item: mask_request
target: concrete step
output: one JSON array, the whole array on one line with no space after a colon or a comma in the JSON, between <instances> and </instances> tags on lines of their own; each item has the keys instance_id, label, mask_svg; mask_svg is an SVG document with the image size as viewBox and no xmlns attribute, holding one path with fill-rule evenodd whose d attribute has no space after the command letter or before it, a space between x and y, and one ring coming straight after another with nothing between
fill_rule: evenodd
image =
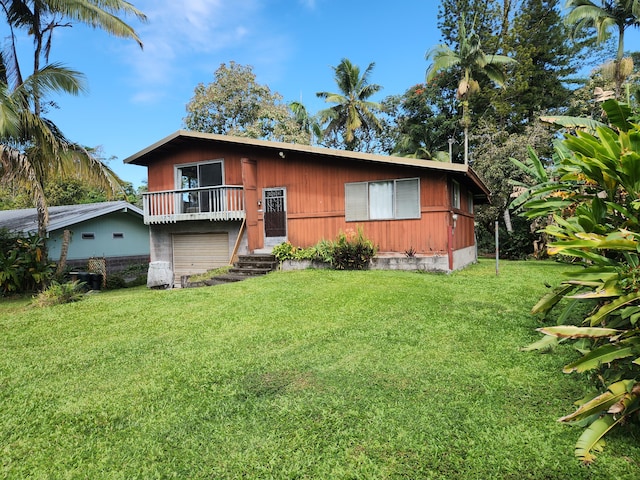
<instances>
[{"instance_id":1,"label":"concrete step","mask_svg":"<svg viewBox=\"0 0 640 480\"><path fill-rule=\"evenodd\" d=\"M263 262L272 263L277 261L275 256L271 254L252 254L248 255L238 255L238 262L259 262L257 263Z\"/></svg>"},{"instance_id":2,"label":"concrete step","mask_svg":"<svg viewBox=\"0 0 640 480\"><path fill-rule=\"evenodd\" d=\"M241 266L237 265L229 269L229 273L247 276L258 275L263 275L275 270L271 267L266 267L250 265L251 266Z\"/></svg>"},{"instance_id":3,"label":"concrete step","mask_svg":"<svg viewBox=\"0 0 640 480\"><path fill-rule=\"evenodd\" d=\"M278 262L273 254L253 254L251 255L240 255L234 265L227 274L214 277L214 280L220 283L234 282L257 276L264 275L275 270L278 266Z\"/></svg>"},{"instance_id":4,"label":"concrete step","mask_svg":"<svg viewBox=\"0 0 640 480\"><path fill-rule=\"evenodd\" d=\"M211 285L216 284L227 283L238 282L246 279L250 277L247 276L239 275L232 274L230 273L228 274L220 275L213 278L214 283Z\"/></svg>"}]
</instances>

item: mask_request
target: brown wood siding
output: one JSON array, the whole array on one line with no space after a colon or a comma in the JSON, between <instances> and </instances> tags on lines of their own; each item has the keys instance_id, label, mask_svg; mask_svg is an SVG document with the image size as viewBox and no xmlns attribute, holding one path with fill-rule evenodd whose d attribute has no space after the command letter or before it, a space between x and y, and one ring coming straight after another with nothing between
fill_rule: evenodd
<instances>
[{"instance_id":1,"label":"brown wood siding","mask_svg":"<svg viewBox=\"0 0 640 480\"><path fill-rule=\"evenodd\" d=\"M428 212L422 214L422 218L417 220L374 221L360 222L345 222L343 217L318 217L311 219L307 217L293 218L289 217L289 240L295 245L304 247L313 245L322 239L332 240L341 232L357 231L360 227L365 236L373 241L381 252L398 252L402 253L412 248L419 253L425 254L438 253L442 254L446 253L447 238L446 229L446 215L441 212Z\"/></svg>"},{"instance_id":2,"label":"brown wood siding","mask_svg":"<svg viewBox=\"0 0 640 480\"><path fill-rule=\"evenodd\" d=\"M255 148L204 148L195 143L157 157L149 168L149 192L175 189L175 165L220 159L224 159L224 182L228 185L240 185L250 177L256 188L250 192L245 189L247 212L247 232L250 251L263 247L264 233L263 214L257 210L265 188L285 187L287 200L287 237L294 245L304 247L313 245L322 239L334 239L339 232L361 227L368 238L378 245L381 252L403 252L411 248L422 254L444 253L448 251L447 233L451 220L450 172L428 171L408 166L386 165L341 159L329 159L306 153L286 151L286 158L281 158L278 151ZM362 181L391 180L400 178L420 178L421 219L353 222L345 222L345 183ZM453 250L474 245L473 215L468 212L467 189L461 184L461 208L455 211L459 216L453 238Z\"/></svg>"},{"instance_id":3,"label":"brown wood siding","mask_svg":"<svg viewBox=\"0 0 640 480\"><path fill-rule=\"evenodd\" d=\"M295 158L289 159L271 158L261 160L258 165L258 189L285 186L287 190L288 240L295 245L305 247L313 245L323 239L332 240L342 231L362 229L366 236L374 241L382 252L403 252L411 248L422 254L443 253L447 252L447 220L449 216L449 202L446 173L435 173L426 177L423 170L388 166L340 163L334 161L318 162ZM344 217L345 199L345 183L364 181L387 180L418 177L420 181L421 219L401 220L346 222ZM264 229L261 220L257 229Z\"/></svg>"},{"instance_id":4,"label":"brown wood siding","mask_svg":"<svg viewBox=\"0 0 640 480\"><path fill-rule=\"evenodd\" d=\"M150 192L172 190L176 188L175 181L175 165L203 162L210 160L216 160L223 159L224 181L225 185L242 185L241 154L227 150L220 150L212 151L209 149L193 146L170 154L160 155L148 169L148 187Z\"/></svg>"}]
</instances>

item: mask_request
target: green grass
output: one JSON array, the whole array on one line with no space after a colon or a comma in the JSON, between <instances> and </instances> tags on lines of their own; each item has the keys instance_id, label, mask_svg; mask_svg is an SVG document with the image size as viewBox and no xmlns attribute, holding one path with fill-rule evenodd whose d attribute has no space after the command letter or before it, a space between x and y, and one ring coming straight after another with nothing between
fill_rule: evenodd
<instances>
[{"instance_id":1,"label":"green grass","mask_svg":"<svg viewBox=\"0 0 640 480\"><path fill-rule=\"evenodd\" d=\"M573 457L573 445L581 430L555 422L557 418L573 410L572 402L588 388L582 376L561 374L562 365L575 356L567 347L550 354L524 353L518 349L537 339L538 320L529 315L530 308L545 291L544 282L558 284L563 267L552 263L502 262L500 276L495 275L493 262L487 261L450 275L371 271L359 272L312 271L280 272L234 284L194 289L162 291L139 288L99 293L74 304L35 309L24 300L3 300L0 304L0 478L33 478L150 479L154 478L463 479L640 479L638 429L615 432L594 465L585 468Z\"/></svg>"}]
</instances>

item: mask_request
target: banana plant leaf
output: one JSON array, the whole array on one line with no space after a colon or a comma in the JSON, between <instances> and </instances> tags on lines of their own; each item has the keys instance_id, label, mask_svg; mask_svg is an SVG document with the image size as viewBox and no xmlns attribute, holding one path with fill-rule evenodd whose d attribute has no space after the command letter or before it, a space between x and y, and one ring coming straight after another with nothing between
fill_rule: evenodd
<instances>
[{"instance_id":1,"label":"banana plant leaf","mask_svg":"<svg viewBox=\"0 0 640 480\"><path fill-rule=\"evenodd\" d=\"M623 296L603 306L591 316L586 319L592 327L602 322L608 315L617 310L627 306L640 299L640 292L633 292L627 295Z\"/></svg>"},{"instance_id":2,"label":"banana plant leaf","mask_svg":"<svg viewBox=\"0 0 640 480\"><path fill-rule=\"evenodd\" d=\"M623 414L609 413L597 419L584 431L576 442L575 451L575 455L587 464L593 462L595 455L591 452L601 452L605 444L603 437L616 425L626 420L629 415L638 411L637 396L635 387L633 392L629 394L620 400L621 405L619 410L624 412ZM632 402L636 402L635 406L631 406Z\"/></svg>"},{"instance_id":3,"label":"banana plant leaf","mask_svg":"<svg viewBox=\"0 0 640 480\"><path fill-rule=\"evenodd\" d=\"M570 280L566 282L563 283L582 286L586 287L595 288L602 287L604 283L603 281L599 281L593 280L595 281L574 280ZM576 298L575 296L572 298Z\"/></svg>"},{"instance_id":4,"label":"banana plant leaf","mask_svg":"<svg viewBox=\"0 0 640 480\"><path fill-rule=\"evenodd\" d=\"M602 365L623 358L636 355L640 352L640 338L631 338L626 341L622 341L615 344L606 344L593 350L582 357L578 360L567 365L563 369L563 373L569 373L576 372L580 373L597 368Z\"/></svg>"},{"instance_id":5,"label":"banana plant leaf","mask_svg":"<svg viewBox=\"0 0 640 480\"><path fill-rule=\"evenodd\" d=\"M635 381L633 380L621 380L610 385L607 391L590 399L590 400L584 403L576 410L572 413L557 420L560 422L568 423L580 421L593 415L605 412L612 406L628 395Z\"/></svg>"},{"instance_id":6,"label":"banana plant leaf","mask_svg":"<svg viewBox=\"0 0 640 480\"><path fill-rule=\"evenodd\" d=\"M597 127L607 127L604 123L587 118L582 117L560 116L541 116L540 120L545 123L549 123L561 127L573 129L583 129L587 131L595 133Z\"/></svg>"},{"instance_id":7,"label":"banana plant leaf","mask_svg":"<svg viewBox=\"0 0 640 480\"><path fill-rule=\"evenodd\" d=\"M543 352L551 350L561 342L564 340L557 337L545 335L539 340L525 347L523 347L519 350L526 352L535 351L543 351Z\"/></svg>"},{"instance_id":8,"label":"banana plant leaf","mask_svg":"<svg viewBox=\"0 0 640 480\"><path fill-rule=\"evenodd\" d=\"M608 414L596 420L586 429L583 432L577 441L574 453L584 464L590 464L595 460L595 456L592 452L601 453L605 445L604 435L623 419L622 415L617 421L613 415Z\"/></svg>"},{"instance_id":9,"label":"banana plant leaf","mask_svg":"<svg viewBox=\"0 0 640 480\"><path fill-rule=\"evenodd\" d=\"M565 272L562 275L566 277L570 277L574 279L579 279L585 282L596 281L605 282L609 280L618 278L618 272L616 268L612 267L589 267L580 270Z\"/></svg>"},{"instance_id":10,"label":"banana plant leaf","mask_svg":"<svg viewBox=\"0 0 640 480\"><path fill-rule=\"evenodd\" d=\"M547 215L553 212L561 211L574 203L572 199L565 199L558 197L544 197L546 198L530 200L523 205L526 209L526 216L540 216Z\"/></svg>"},{"instance_id":11,"label":"banana plant leaf","mask_svg":"<svg viewBox=\"0 0 640 480\"><path fill-rule=\"evenodd\" d=\"M617 277L612 277L603 282L589 282L573 280L566 283L568 283L580 285L591 288L591 290L583 293L579 293L575 295L569 295L565 298L571 298L580 300L589 299L620 297L623 293L619 278Z\"/></svg>"},{"instance_id":12,"label":"banana plant leaf","mask_svg":"<svg viewBox=\"0 0 640 480\"><path fill-rule=\"evenodd\" d=\"M604 298L619 297L622 293L622 291L617 284L611 286L603 287L590 292L581 293L574 295L567 296L566 298L579 299L577 300L595 299Z\"/></svg>"},{"instance_id":13,"label":"banana plant leaf","mask_svg":"<svg viewBox=\"0 0 640 480\"><path fill-rule=\"evenodd\" d=\"M631 115L631 109L627 104L621 103L613 99L609 99L602 103L602 109L606 112L608 121L622 131L627 132L632 126L627 120Z\"/></svg>"},{"instance_id":14,"label":"banana plant leaf","mask_svg":"<svg viewBox=\"0 0 640 480\"><path fill-rule=\"evenodd\" d=\"M602 265L615 266L616 264L615 260L606 257L592 252L573 248L559 249L548 247L547 250L549 255L553 255L555 254L562 253L563 255L575 257L580 259L583 261L590 261L598 265Z\"/></svg>"},{"instance_id":15,"label":"banana plant leaf","mask_svg":"<svg viewBox=\"0 0 640 480\"><path fill-rule=\"evenodd\" d=\"M606 237L592 233L577 232L575 235L578 239L550 243L549 246L559 251L568 248L583 248L598 249L621 250L636 251L638 244L637 240L621 235L610 235Z\"/></svg>"},{"instance_id":16,"label":"banana plant leaf","mask_svg":"<svg viewBox=\"0 0 640 480\"><path fill-rule=\"evenodd\" d=\"M575 285L567 284L561 284L560 286L555 288L543 296L534 306L531 311L532 314L545 314L549 311L567 294L577 288Z\"/></svg>"},{"instance_id":17,"label":"banana plant leaf","mask_svg":"<svg viewBox=\"0 0 640 480\"><path fill-rule=\"evenodd\" d=\"M581 327L573 325L557 325L559 326L545 327L538 328L537 330L544 334L560 338L578 339L579 338L601 338L612 337L622 333L622 331L616 329L596 327Z\"/></svg>"}]
</instances>

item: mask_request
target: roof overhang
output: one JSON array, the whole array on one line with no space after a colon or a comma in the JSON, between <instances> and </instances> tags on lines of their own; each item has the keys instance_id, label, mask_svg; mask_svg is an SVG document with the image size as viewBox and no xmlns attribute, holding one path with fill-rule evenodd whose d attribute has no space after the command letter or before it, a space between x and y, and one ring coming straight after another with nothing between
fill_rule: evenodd
<instances>
[{"instance_id":1,"label":"roof overhang","mask_svg":"<svg viewBox=\"0 0 640 480\"><path fill-rule=\"evenodd\" d=\"M165 154L179 149L186 144L196 141L211 143L228 146L247 147L273 151L276 155L281 152L285 156L289 153L298 153L325 158L344 159L348 160L406 167L413 167L426 170L448 172L457 177L465 177L469 183L475 187L474 197L479 204L489 201L490 191L468 165L427 160L333 149L308 145L268 141L244 137L240 137L183 130L179 130L140 151L124 159L124 163L144 166L148 166L160 154Z\"/></svg>"},{"instance_id":2,"label":"roof overhang","mask_svg":"<svg viewBox=\"0 0 640 480\"><path fill-rule=\"evenodd\" d=\"M143 218L145 214L139 208L125 201L111 201L98 203L60 206L53 206L48 208L49 220L46 230L48 234L55 231L60 230L79 223L116 212L128 213ZM11 231L25 233L36 232L38 228L38 219L36 208L0 212L0 228L6 228Z\"/></svg>"}]
</instances>

